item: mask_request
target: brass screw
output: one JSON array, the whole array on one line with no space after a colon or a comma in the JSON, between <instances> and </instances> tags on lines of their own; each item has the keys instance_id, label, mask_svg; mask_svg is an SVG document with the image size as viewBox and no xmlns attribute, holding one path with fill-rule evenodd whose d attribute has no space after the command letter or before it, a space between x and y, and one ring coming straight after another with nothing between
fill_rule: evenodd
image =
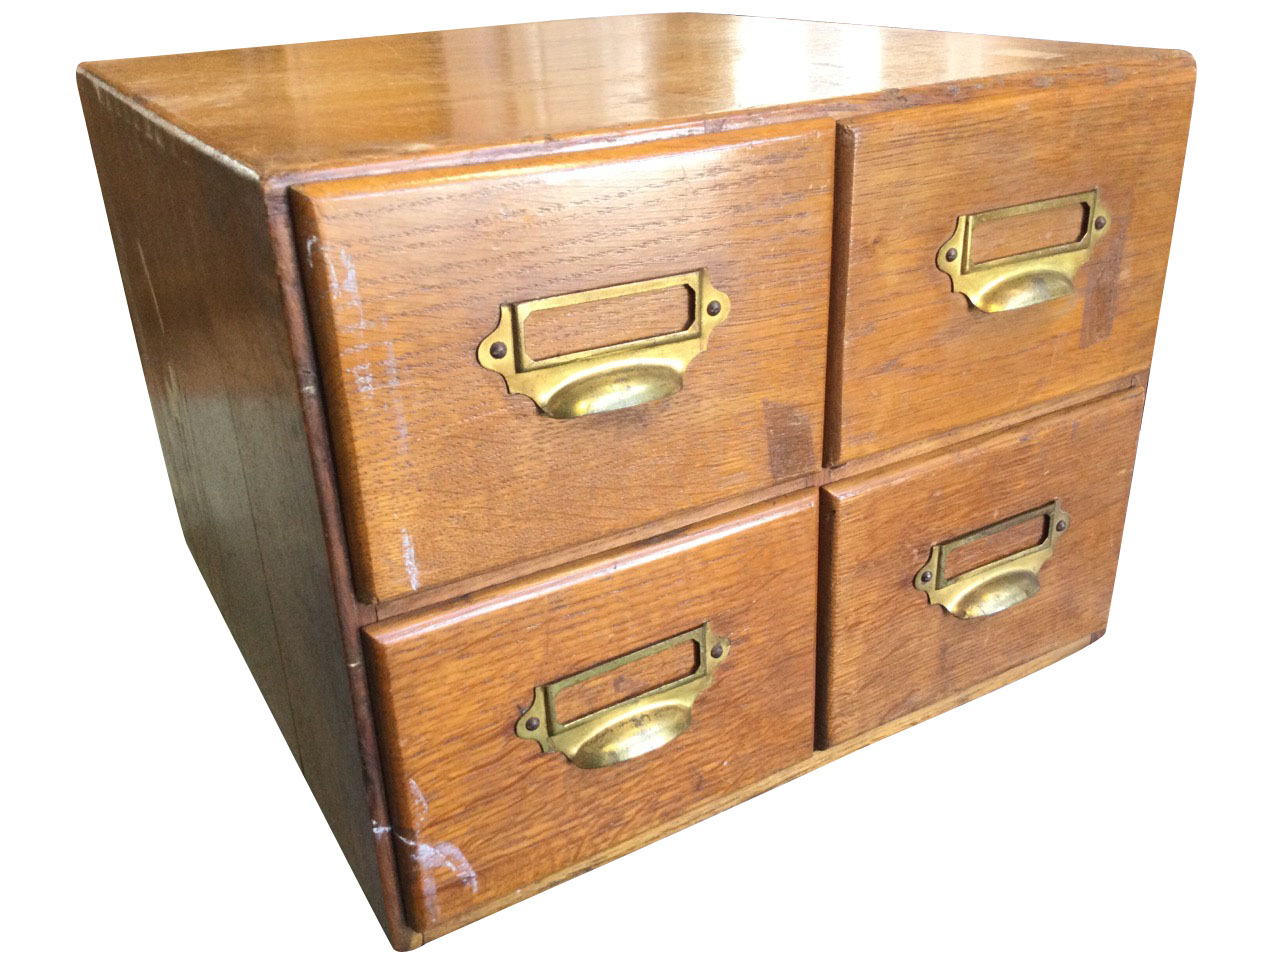
<instances>
[{"instance_id":1,"label":"brass screw","mask_svg":"<svg viewBox=\"0 0 1280 960\"><path fill-rule=\"evenodd\" d=\"M1095 229L1100 231L1106 227L1107 223L1106 217L1102 216L1098 216L1094 222Z\"/></svg>"},{"instance_id":2,"label":"brass screw","mask_svg":"<svg viewBox=\"0 0 1280 960\"><path fill-rule=\"evenodd\" d=\"M717 659L723 655L723 648L721 644L717 643L711 648L710 653L712 657Z\"/></svg>"},{"instance_id":3,"label":"brass screw","mask_svg":"<svg viewBox=\"0 0 1280 960\"><path fill-rule=\"evenodd\" d=\"M534 731L538 729L540 725L540 720L536 717L532 717L525 721L525 728L530 731Z\"/></svg>"},{"instance_id":4,"label":"brass screw","mask_svg":"<svg viewBox=\"0 0 1280 960\"><path fill-rule=\"evenodd\" d=\"M706 307L706 312L709 316L714 317L720 313L722 308L720 302L716 300L711 300Z\"/></svg>"},{"instance_id":5,"label":"brass screw","mask_svg":"<svg viewBox=\"0 0 1280 960\"><path fill-rule=\"evenodd\" d=\"M932 571L927 570L922 572L920 576L921 582L930 582L933 577Z\"/></svg>"},{"instance_id":6,"label":"brass screw","mask_svg":"<svg viewBox=\"0 0 1280 960\"><path fill-rule=\"evenodd\" d=\"M496 359L500 359L506 356L507 352L507 345L503 342L499 341L492 344L489 351L491 356Z\"/></svg>"},{"instance_id":7,"label":"brass screw","mask_svg":"<svg viewBox=\"0 0 1280 960\"><path fill-rule=\"evenodd\" d=\"M1063 520L1059 520L1056 524L1056 530L1060 532L1064 531L1068 526L1067 522L1064 518Z\"/></svg>"},{"instance_id":8,"label":"brass screw","mask_svg":"<svg viewBox=\"0 0 1280 960\"><path fill-rule=\"evenodd\" d=\"M947 262L952 262L956 260L958 256L958 250L955 248L950 248L946 251L945 258Z\"/></svg>"}]
</instances>

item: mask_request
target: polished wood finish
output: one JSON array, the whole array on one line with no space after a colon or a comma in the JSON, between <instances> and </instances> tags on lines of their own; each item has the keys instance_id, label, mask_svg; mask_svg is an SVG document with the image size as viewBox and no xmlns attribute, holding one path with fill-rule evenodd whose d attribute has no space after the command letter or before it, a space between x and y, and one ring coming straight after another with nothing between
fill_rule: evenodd
<instances>
[{"instance_id":1,"label":"polished wood finish","mask_svg":"<svg viewBox=\"0 0 1280 960\"><path fill-rule=\"evenodd\" d=\"M819 746L836 744L944 699L1079 637L1105 630L1144 398L1142 391L1130 391L1083 407L1067 410L965 446L903 463L825 488L822 494L822 526L826 557L823 622L820 643L823 707L818 718ZM933 546L1058 498L1071 519L1040 575L1040 592L1022 603L987 617L963 620L930 603L912 583Z\"/></svg>"},{"instance_id":2,"label":"polished wood finish","mask_svg":"<svg viewBox=\"0 0 1280 960\"><path fill-rule=\"evenodd\" d=\"M1149 367L1180 179L1195 71L1189 63L1161 71L1121 73L1102 90L1055 86L1039 92L872 116L841 123L828 418L827 461L835 464L912 442L1143 370ZM934 262L940 246L951 236L959 216L1096 189L1111 216L1107 234L1096 239L1092 259L1076 274L1074 295L1001 313L985 314L972 307ZM1006 242L1015 223L1000 225Z\"/></svg>"},{"instance_id":3,"label":"polished wood finish","mask_svg":"<svg viewBox=\"0 0 1280 960\"><path fill-rule=\"evenodd\" d=\"M357 582L363 599L377 601L494 570L813 473L820 468L827 324L833 131L828 121L811 121L747 133L720 134L542 160L311 184L295 189L299 237L330 410ZM730 313L686 372L682 390L661 401L564 422L540 414L529 397L509 394L502 376L477 364L476 347L496 327L500 305L698 270L730 299Z\"/></svg>"},{"instance_id":4,"label":"polished wood finish","mask_svg":"<svg viewBox=\"0 0 1280 960\"><path fill-rule=\"evenodd\" d=\"M412 937L399 918L398 902L385 896L390 863L368 825L383 803L376 755L362 750L348 666L347 640L356 629L342 605L351 592L348 569L332 563L318 491L324 464L309 441L304 406L317 389L305 345L290 324L269 228L268 202L259 185L151 121L102 87L81 78L82 101L147 385L180 520L190 551L323 812L376 912L395 942L407 945Z\"/></svg>"},{"instance_id":5,"label":"polished wood finish","mask_svg":"<svg viewBox=\"0 0 1280 960\"><path fill-rule=\"evenodd\" d=\"M401 838L406 897L415 926L430 937L437 924L452 926L501 898L681 816L690 808L743 788L807 757L812 751L814 626L816 613L817 509L812 491L559 572L366 629L395 827ZM584 770L514 734L514 726L536 688L707 622L730 643L728 656L694 706L692 727L652 753L602 769ZM423 845L448 852L448 857L422 856Z\"/></svg>"},{"instance_id":6,"label":"polished wood finish","mask_svg":"<svg viewBox=\"0 0 1280 960\"><path fill-rule=\"evenodd\" d=\"M1106 615L1186 133L1195 63L1179 52L693 14L660 14L82 64L78 78L131 314L183 528L202 573L393 946L407 949L1072 653L1100 635ZM475 345L495 326L498 304L701 268L732 298L732 313L690 368L682 392L646 407L553 423L476 362ZM730 658L696 706L693 728L652 755L605 770L582 771L512 732L535 687L696 625L704 617L735 639ZM1114 220L1072 298L995 316L972 311L933 262L958 215L1097 187ZM1033 599L986 621L956 621L910 585L931 544L1060 495L1073 518ZM536 354L601 345L687 324L688 304L661 296L542 314L531 325ZM687 649L573 691L564 708L580 713L688 670ZM978 239L987 256L1050 242L1078 228L1067 213L1002 223ZM1026 541L1025 529L977 546L968 563Z\"/></svg>"},{"instance_id":7,"label":"polished wood finish","mask_svg":"<svg viewBox=\"0 0 1280 960\"><path fill-rule=\"evenodd\" d=\"M996 93L1076 82L1106 84L1133 68L1190 57L1171 51L709 14L677 13L529 24L90 63L86 69L142 106L263 179L297 178L342 167L410 167L436 154L547 152L634 138L668 137L805 116L876 112L924 103L989 97Z\"/></svg>"},{"instance_id":8,"label":"polished wood finish","mask_svg":"<svg viewBox=\"0 0 1280 960\"><path fill-rule=\"evenodd\" d=\"M969 688L827 749L816 751L788 767L730 794L691 804L678 815L659 826L635 835L614 846L597 850L572 867L546 875L528 886L488 901L456 920L443 920L432 928L432 936L436 938L517 902L674 833L885 738L940 715L1054 664L1084 649L1097 640L1100 635L1089 635L1072 641L1039 657L1016 666Z\"/></svg>"}]
</instances>

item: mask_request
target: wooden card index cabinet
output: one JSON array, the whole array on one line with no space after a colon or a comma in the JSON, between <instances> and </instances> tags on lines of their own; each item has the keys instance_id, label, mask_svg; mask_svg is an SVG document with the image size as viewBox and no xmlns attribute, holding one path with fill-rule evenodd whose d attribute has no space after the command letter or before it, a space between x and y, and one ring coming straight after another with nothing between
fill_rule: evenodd
<instances>
[{"instance_id":1,"label":"wooden card index cabinet","mask_svg":"<svg viewBox=\"0 0 1280 960\"><path fill-rule=\"evenodd\" d=\"M77 78L124 286L178 510L189 548L392 945L406 950L1078 650L1105 630L1173 222L1195 77L1194 60L1180 52L696 14L667 14L501 27L83 64ZM519 810L530 790L556 801Z\"/></svg>"}]
</instances>

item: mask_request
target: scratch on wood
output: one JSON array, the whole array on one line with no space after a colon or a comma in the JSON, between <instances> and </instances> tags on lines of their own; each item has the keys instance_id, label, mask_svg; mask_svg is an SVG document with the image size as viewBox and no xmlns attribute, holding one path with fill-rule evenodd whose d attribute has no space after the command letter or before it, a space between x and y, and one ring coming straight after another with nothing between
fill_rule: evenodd
<instances>
[{"instance_id":1,"label":"scratch on wood","mask_svg":"<svg viewBox=\"0 0 1280 960\"><path fill-rule=\"evenodd\" d=\"M244 178L257 182L259 177L256 171L245 164L217 150L135 100L129 98L81 66L77 68L77 74L85 79L93 88L97 100L102 104L105 95L121 106L145 119L148 138L153 140L161 130L174 140L220 163Z\"/></svg>"},{"instance_id":2,"label":"scratch on wood","mask_svg":"<svg viewBox=\"0 0 1280 960\"><path fill-rule=\"evenodd\" d=\"M371 348L361 334L373 326L366 317L354 261L345 246L332 247L311 236L307 240L306 257L309 269L314 269L314 254L318 251L323 264L335 326L340 331L361 336L359 342L342 350L343 355L367 352ZM372 363L367 361L344 367L344 371L353 377L356 393L368 396L374 395L377 383ZM354 322L343 322L354 313Z\"/></svg>"},{"instance_id":3,"label":"scratch on wood","mask_svg":"<svg viewBox=\"0 0 1280 960\"><path fill-rule=\"evenodd\" d=\"M354 262L345 246L337 245L336 260L340 262L341 276L335 259L334 251L329 245L321 243L318 247L324 264L328 288L335 315L335 321L341 319L339 315L346 307L356 315L356 324L340 324L340 330L361 330L369 327L364 314L364 306L359 290L358 280ZM309 265L313 254L313 246L309 240L307 253Z\"/></svg>"},{"instance_id":4,"label":"scratch on wood","mask_svg":"<svg viewBox=\"0 0 1280 960\"><path fill-rule=\"evenodd\" d=\"M140 240L134 240L141 264L144 277L152 301L155 314L161 333L165 333L165 326L146 258Z\"/></svg>"},{"instance_id":5,"label":"scratch on wood","mask_svg":"<svg viewBox=\"0 0 1280 960\"><path fill-rule=\"evenodd\" d=\"M371 366L367 363L362 363L349 368L355 382L357 392L364 394L372 394L374 391L374 380Z\"/></svg>"},{"instance_id":6,"label":"scratch on wood","mask_svg":"<svg viewBox=\"0 0 1280 960\"><path fill-rule=\"evenodd\" d=\"M377 835L391 834L399 843L404 844L418 868L418 880L424 906L433 923L439 920L435 871L441 868L446 869L474 894L478 892L478 878L466 857L456 845L448 842L430 843L423 839L423 832L428 816L428 806L425 796L415 781L411 778L408 783L414 809L412 830L407 834L385 825L373 824L373 832Z\"/></svg>"},{"instance_id":7,"label":"scratch on wood","mask_svg":"<svg viewBox=\"0 0 1280 960\"><path fill-rule=\"evenodd\" d=\"M396 388L400 385L399 373L394 341L388 339L384 344L386 357L382 363L384 370L384 382L389 391L391 398L389 406L395 422L397 451L402 456L409 457L409 431L404 405ZM384 406L388 402L384 398Z\"/></svg>"},{"instance_id":8,"label":"scratch on wood","mask_svg":"<svg viewBox=\"0 0 1280 960\"><path fill-rule=\"evenodd\" d=\"M416 551L413 539L407 529L401 528L402 557L411 590L416 591L419 587L419 572L416 559Z\"/></svg>"}]
</instances>

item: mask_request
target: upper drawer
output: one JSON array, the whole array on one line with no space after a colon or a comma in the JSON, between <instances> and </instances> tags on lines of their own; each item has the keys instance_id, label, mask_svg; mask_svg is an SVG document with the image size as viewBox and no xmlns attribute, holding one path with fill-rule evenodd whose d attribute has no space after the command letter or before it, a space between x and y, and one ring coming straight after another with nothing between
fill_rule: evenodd
<instances>
[{"instance_id":1,"label":"upper drawer","mask_svg":"<svg viewBox=\"0 0 1280 960\"><path fill-rule=\"evenodd\" d=\"M820 466L829 276L834 129L827 120L503 164L488 164L313 184L295 188L294 205L359 592L364 600L381 600L550 554L804 475Z\"/></svg>"},{"instance_id":2,"label":"upper drawer","mask_svg":"<svg viewBox=\"0 0 1280 960\"><path fill-rule=\"evenodd\" d=\"M1026 94L902 110L850 121L840 129L838 151L828 462L839 463L964 427L1140 372L1149 366L1163 284L1192 97L1193 70L1139 74L1107 86L1053 88Z\"/></svg>"}]
</instances>

